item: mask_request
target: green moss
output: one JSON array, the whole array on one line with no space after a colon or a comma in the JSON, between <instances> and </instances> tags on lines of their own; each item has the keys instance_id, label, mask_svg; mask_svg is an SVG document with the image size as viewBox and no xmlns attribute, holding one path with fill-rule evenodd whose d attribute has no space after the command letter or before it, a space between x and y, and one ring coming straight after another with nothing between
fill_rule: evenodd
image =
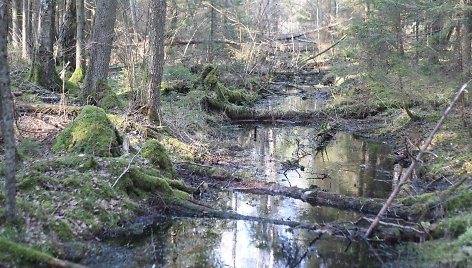
<instances>
[{"instance_id":1,"label":"green moss","mask_svg":"<svg viewBox=\"0 0 472 268\"><path fill-rule=\"evenodd\" d=\"M426 242L415 249L415 254L419 264L420 262L423 267L470 267L470 258L472 251L472 227L468 227L466 231L455 240L443 239Z\"/></svg>"},{"instance_id":2,"label":"green moss","mask_svg":"<svg viewBox=\"0 0 472 268\"><path fill-rule=\"evenodd\" d=\"M114 126L112 125L103 109L92 106L84 106L77 118L63 131L58 136L52 150L55 152L67 151L68 152L93 154L99 156L116 156L120 155L120 150L122 141Z\"/></svg>"},{"instance_id":3,"label":"green moss","mask_svg":"<svg viewBox=\"0 0 472 268\"><path fill-rule=\"evenodd\" d=\"M41 145L40 142L32 140L27 138L28 139L23 139L20 143L17 148L17 153L19 154L20 158L21 159L26 160L30 159L35 158L39 155Z\"/></svg>"},{"instance_id":4,"label":"green moss","mask_svg":"<svg viewBox=\"0 0 472 268\"><path fill-rule=\"evenodd\" d=\"M190 194L186 192L179 190L173 190L173 196L174 196L179 199L186 200L192 200L192 198Z\"/></svg>"},{"instance_id":5,"label":"green moss","mask_svg":"<svg viewBox=\"0 0 472 268\"><path fill-rule=\"evenodd\" d=\"M472 189L471 189L467 187L461 187L455 191L450 192L448 197L447 197L445 202L445 206L448 211L459 211L472 208Z\"/></svg>"},{"instance_id":6,"label":"green moss","mask_svg":"<svg viewBox=\"0 0 472 268\"><path fill-rule=\"evenodd\" d=\"M437 238L446 237L450 237L455 238L465 233L468 228L472 227L472 213L467 213L469 214L459 215L441 220L433 229L431 233L433 237Z\"/></svg>"},{"instance_id":7,"label":"green moss","mask_svg":"<svg viewBox=\"0 0 472 268\"><path fill-rule=\"evenodd\" d=\"M39 64L35 63L33 63L30 70L29 79L32 82L36 84L47 88L53 91L60 92L62 89L62 80L59 76L56 71L54 71L52 76L51 77L47 76L42 68Z\"/></svg>"},{"instance_id":8,"label":"green moss","mask_svg":"<svg viewBox=\"0 0 472 268\"><path fill-rule=\"evenodd\" d=\"M77 83L82 82L85 77L86 70L86 66L84 65L80 66L77 66L74 72L69 80L70 81L74 83Z\"/></svg>"},{"instance_id":9,"label":"green moss","mask_svg":"<svg viewBox=\"0 0 472 268\"><path fill-rule=\"evenodd\" d=\"M107 110L115 108L120 108L123 106L120 100L114 91L110 90L104 92L99 103L99 106L104 109Z\"/></svg>"},{"instance_id":10,"label":"green moss","mask_svg":"<svg viewBox=\"0 0 472 268\"><path fill-rule=\"evenodd\" d=\"M69 224L64 221L53 221L51 222L50 222L48 227L50 232L54 232L61 241L72 241L74 240L74 236L72 232L72 228Z\"/></svg>"},{"instance_id":11,"label":"green moss","mask_svg":"<svg viewBox=\"0 0 472 268\"><path fill-rule=\"evenodd\" d=\"M201 73L200 79L202 83L205 83L205 81L211 72L213 72L213 74L212 76L218 75L218 73L213 71L217 70L216 69L216 67L214 65L210 64L203 66L203 69ZM210 81L209 81L207 82L212 82Z\"/></svg>"},{"instance_id":12,"label":"green moss","mask_svg":"<svg viewBox=\"0 0 472 268\"><path fill-rule=\"evenodd\" d=\"M162 170L169 174L171 178L176 178L176 173L174 169L171 161L165 150L164 146L156 140L147 140L143 146L141 153L142 156L150 161L154 166L158 167Z\"/></svg>"},{"instance_id":13,"label":"green moss","mask_svg":"<svg viewBox=\"0 0 472 268\"><path fill-rule=\"evenodd\" d=\"M54 260L54 259L51 255L35 250L31 248L14 242L1 237L0 238L0 252L9 255L13 261L21 261L22 263L27 262L39 264L44 265Z\"/></svg>"}]
</instances>

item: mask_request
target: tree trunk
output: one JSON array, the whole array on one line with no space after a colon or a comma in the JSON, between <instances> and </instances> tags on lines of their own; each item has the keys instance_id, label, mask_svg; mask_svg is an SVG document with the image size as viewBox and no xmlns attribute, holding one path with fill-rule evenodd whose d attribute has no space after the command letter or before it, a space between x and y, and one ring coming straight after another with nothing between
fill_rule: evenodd
<instances>
[{"instance_id":1,"label":"tree trunk","mask_svg":"<svg viewBox=\"0 0 472 268\"><path fill-rule=\"evenodd\" d=\"M41 0L40 5L40 11L38 21L38 35L36 44L34 57L31 68L30 75L30 80L37 84L48 88L54 91L60 91L62 84L62 82L57 73L55 67L53 48L55 37L55 12L56 0Z\"/></svg>"},{"instance_id":2,"label":"tree trunk","mask_svg":"<svg viewBox=\"0 0 472 268\"><path fill-rule=\"evenodd\" d=\"M472 12L466 9L465 9L463 13L463 21L461 37L462 65L462 69L465 80L468 80L471 72L471 66L472 62L471 57L472 50L471 52L472 28ZM465 1L466 7L471 7L472 1L468 0L470 1Z\"/></svg>"},{"instance_id":3,"label":"tree trunk","mask_svg":"<svg viewBox=\"0 0 472 268\"><path fill-rule=\"evenodd\" d=\"M211 5L212 5L210 8L210 31L209 35L208 54L208 61L209 63L213 63L214 55L214 48L215 44L214 43L216 28L216 12L214 6L213 8L214 2L215 1L210 1Z\"/></svg>"},{"instance_id":4,"label":"tree trunk","mask_svg":"<svg viewBox=\"0 0 472 268\"><path fill-rule=\"evenodd\" d=\"M76 58L75 66L75 70L70 80L75 83L82 82L85 76L86 67L85 44L85 11L84 0L76 0L76 21L77 25L76 30L76 53L75 60Z\"/></svg>"},{"instance_id":5,"label":"tree trunk","mask_svg":"<svg viewBox=\"0 0 472 268\"><path fill-rule=\"evenodd\" d=\"M58 40L58 51L57 58L61 64L66 65L68 61L71 70L75 68L75 53L76 55L75 46L76 42L75 38L76 34L76 0L66 0L63 14L62 25L61 24Z\"/></svg>"},{"instance_id":6,"label":"tree trunk","mask_svg":"<svg viewBox=\"0 0 472 268\"><path fill-rule=\"evenodd\" d=\"M112 46L114 34L114 28L116 17L117 5L117 1L113 0L96 0L96 13L94 20L92 39L92 43L90 49L90 60L86 77L86 86L84 92L84 100L88 102L87 99L94 96L97 92L97 86L99 81L106 81L108 72Z\"/></svg>"},{"instance_id":7,"label":"tree trunk","mask_svg":"<svg viewBox=\"0 0 472 268\"><path fill-rule=\"evenodd\" d=\"M9 219L13 219L16 215L16 184L15 180L16 162L16 155L14 131L14 114L13 101L9 85L10 83L9 78L8 61L7 57L8 19L7 20L8 9L7 0L0 0L0 88L1 116L2 120L1 125L4 138L5 148L5 165L6 163L5 186L6 208Z\"/></svg>"},{"instance_id":8,"label":"tree trunk","mask_svg":"<svg viewBox=\"0 0 472 268\"><path fill-rule=\"evenodd\" d=\"M166 0L154 0L156 1L151 1L150 6L150 50L151 57L149 67L149 75L148 94L149 98L148 109L148 118L150 122L161 122L160 117L160 89L163 71L164 61L164 49L165 29L166 7Z\"/></svg>"},{"instance_id":9,"label":"tree trunk","mask_svg":"<svg viewBox=\"0 0 472 268\"><path fill-rule=\"evenodd\" d=\"M25 61L26 60L29 64L31 60L31 11L30 13L31 5L31 1L29 0L22 0L22 7L23 11L22 16L22 57Z\"/></svg>"},{"instance_id":10,"label":"tree trunk","mask_svg":"<svg viewBox=\"0 0 472 268\"><path fill-rule=\"evenodd\" d=\"M22 23L21 22L22 4L21 0L12 0L11 4L12 12L12 45L16 48L20 47L21 31L21 27Z\"/></svg>"}]
</instances>

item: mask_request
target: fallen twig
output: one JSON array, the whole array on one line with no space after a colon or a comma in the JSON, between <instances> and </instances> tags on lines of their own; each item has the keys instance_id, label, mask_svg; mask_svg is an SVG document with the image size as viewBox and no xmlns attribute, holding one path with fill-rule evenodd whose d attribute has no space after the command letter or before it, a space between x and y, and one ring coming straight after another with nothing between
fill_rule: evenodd
<instances>
[{"instance_id":1,"label":"fallen twig","mask_svg":"<svg viewBox=\"0 0 472 268\"><path fill-rule=\"evenodd\" d=\"M112 186L112 188L114 188L121 178L127 173L130 168L132 163L136 157L136 156L140 154L142 148L133 156L128 165L125 169L115 181Z\"/></svg>"}]
</instances>

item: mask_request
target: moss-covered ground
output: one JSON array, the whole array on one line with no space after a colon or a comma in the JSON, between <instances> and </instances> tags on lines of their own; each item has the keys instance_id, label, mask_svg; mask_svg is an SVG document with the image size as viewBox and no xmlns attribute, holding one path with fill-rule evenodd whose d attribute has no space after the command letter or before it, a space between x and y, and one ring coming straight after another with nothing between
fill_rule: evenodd
<instances>
[{"instance_id":1,"label":"moss-covered ground","mask_svg":"<svg viewBox=\"0 0 472 268\"><path fill-rule=\"evenodd\" d=\"M18 193L19 221L13 226L0 228L0 247L10 246L6 240L28 245L46 254L44 261L59 254L62 245L66 242L94 239L110 229L125 226L146 210L147 200L154 198L165 201L161 204L180 203L191 199L192 188L177 178L172 162L179 162L179 167L190 171L194 174L220 179L241 180L246 176L237 176L211 164L225 162L225 150L218 147L221 129L219 125L230 117L252 112L251 105L258 97L258 88L240 86L236 89L230 86L216 66L202 67L202 73L192 74L186 67L167 70L166 76L176 78L164 81L164 93L162 97L163 126L152 128L152 135L145 136L147 128L138 115L106 114L125 107L130 90L121 88L122 92L116 91L114 82L103 86L104 90L97 98L100 108L87 106L58 136L44 142L33 139L23 141L19 147L19 155L22 162L18 170ZM404 206L408 206L431 236L426 243L404 245L409 251L406 265L417 263L426 267L447 265L467 267L471 255L472 183L469 177L472 172L472 158L470 106L467 99L464 108L460 105L456 107L434 139L430 149L437 157L427 154L421 167L422 172L414 181L418 193L399 196ZM397 88L394 76L387 76L384 84L364 74L343 74L342 69L335 69L324 78L332 87L333 98L325 112L336 119L340 117L358 127L360 134L386 141L400 149L404 148L406 136L416 144L429 133L459 86L454 78L432 80L426 75L403 77L404 88ZM20 260L11 253L0 252L0 262L20 266L29 259ZM28 101L41 102L33 93L22 96ZM4 198L0 193L0 205L4 204ZM0 176L4 170L0 162Z\"/></svg>"}]
</instances>

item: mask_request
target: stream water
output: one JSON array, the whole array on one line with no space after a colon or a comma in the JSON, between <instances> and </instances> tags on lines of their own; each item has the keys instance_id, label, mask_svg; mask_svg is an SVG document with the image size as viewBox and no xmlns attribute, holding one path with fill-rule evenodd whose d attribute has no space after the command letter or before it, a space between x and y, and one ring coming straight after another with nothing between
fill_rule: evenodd
<instances>
[{"instance_id":1,"label":"stream water","mask_svg":"<svg viewBox=\"0 0 472 268\"><path fill-rule=\"evenodd\" d=\"M320 236L312 231L266 223L238 220L200 219L179 218L157 224L148 232L139 236L125 238L102 245L97 254L82 262L94 267L365 267L377 267L382 265L366 244L326 235ZM228 125L229 137L244 149L235 153L235 165L254 172L259 179L303 188L316 187L329 191L352 196L385 197L392 190L393 162L388 156L391 152L390 148L382 144L359 138L347 133L338 133L323 152L314 151L315 138L318 128L309 126ZM240 214L308 223L342 223L355 221L360 217L359 213L327 207L313 206L302 201L280 196L257 195L234 192L221 192L215 202ZM316 110L324 105L327 93L309 86L286 89L285 95L268 96L257 104L258 109L297 110ZM299 158L299 167L285 170L283 162ZM382 259L388 259L396 255L393 250L387 247L380 250Z\"/></svg>"}]
</instances>

